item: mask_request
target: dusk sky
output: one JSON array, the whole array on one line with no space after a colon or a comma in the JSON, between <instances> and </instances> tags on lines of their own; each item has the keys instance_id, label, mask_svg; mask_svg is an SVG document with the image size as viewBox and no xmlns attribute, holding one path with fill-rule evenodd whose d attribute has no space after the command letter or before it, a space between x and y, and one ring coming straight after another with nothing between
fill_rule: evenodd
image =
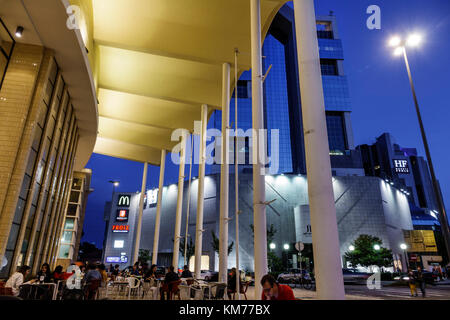
<instances>
[{"instance_id":1,"label":"dusk sky","mask_svg":"<svg viewBox=\"0 0 450 320\"><path fill-rule=\"evenodd\" d=\"M420 47L408 51L411 67L424 123L437 176L441 184L445 205L450 206L450 167L447 161L450 155L450 100L446 94L450 91L450 54L449 32L450 28L450 1L446 0L316 0L316 15L327 15L332 10L337 18L339 35L342 40L344 49L344 69L348 79L353 110L352 117L355 144L370 144L384 132L389 132L395 137L395 141L402 146L416 148L421 156L425 155L405 66L402 58L393 56L391 48L387 47L387 41L393 34L406 35L415 31L423 35L424 41ZM95 191L89 195L85 220L83 241L93 242L101 249L105 225L103 220L104 204L111 199L112 187L108 180L120 180L118 191L129 192L140 191L143 167L142 163L134 162L93 154L86 167L93 170L91 186ZM381 9L381 30L369 30L366 26L366 21L369 16L366 11L370 5L378 5ZM166 163L165 183L169 184L177 182L178 168L168 159ZM159 176L159 167L150 166L147 188L157 187ZM196 176L197 167L192 170Z\"/></svg>"}]
</instances>

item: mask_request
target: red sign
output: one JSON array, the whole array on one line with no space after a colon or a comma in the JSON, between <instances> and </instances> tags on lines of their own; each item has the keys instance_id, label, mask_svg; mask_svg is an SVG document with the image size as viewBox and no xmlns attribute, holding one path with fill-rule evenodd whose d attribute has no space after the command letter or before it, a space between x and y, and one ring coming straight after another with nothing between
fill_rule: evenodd
<instances>
[{"instance_id":1,"label":"red sign","mask_svg":"<svg viewBox=\"0 0 450 320\"><path fill-rule=\"evenodd\" d=\"M129 225L113 225L112 227L112 231L115 232L125 232L123 233L129 232Z\"/></svg>"},{"instance_id":2,"label":"red sign","mask_svg":"<svg viewBox=\"0 0 450 320\"><path fill-rule=\"evenodd\" d=\"M411 255L410 256L410 260L417 260L417 255L413 254Z\"/></svg>"}]
</instances>

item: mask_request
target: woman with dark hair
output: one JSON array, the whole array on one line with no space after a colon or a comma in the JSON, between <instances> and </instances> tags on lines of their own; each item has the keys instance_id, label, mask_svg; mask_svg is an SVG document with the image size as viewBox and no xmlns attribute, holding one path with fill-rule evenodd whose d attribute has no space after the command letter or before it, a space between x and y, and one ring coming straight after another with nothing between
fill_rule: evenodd
<instances>
[{"instance_id":1,"label":"woman with dark hair","mask_svg":"<svg viewBox=\"0 0 450 320\"><path fill-rule=\"evenodd\" d=\"M48 263L44 263L41 268L37 275L37 281L39 281L41 283L50 283L52 279L52 275L50 269L50 267Z\"/></svg>"},{"instance_id":2,"label":"woman with dark hair","mask_svg":"<svg viewBox=\"0 0 450 320\"><path fill-rule=\"evenodd\" d=\"M58 265L55 269L53 273L53 278L56 283L59 280L64 280L63 267L60 265Z\"/></svg>"},{"instance_id":3,"label":"woman with dark hair","mask_svg":"<svg viewBox=\"0 0 450 320\"><path fill-rule=\"evenodd\" d=\"M12 292L14 296L18 296L20 292L20 291L19 287L23 284L26 277L30 272L30 267L26 265L24 265L20 267L18 271L13 274L7 281L5 287L8 288L12 288Z\"/></svg>"}]
</instances>

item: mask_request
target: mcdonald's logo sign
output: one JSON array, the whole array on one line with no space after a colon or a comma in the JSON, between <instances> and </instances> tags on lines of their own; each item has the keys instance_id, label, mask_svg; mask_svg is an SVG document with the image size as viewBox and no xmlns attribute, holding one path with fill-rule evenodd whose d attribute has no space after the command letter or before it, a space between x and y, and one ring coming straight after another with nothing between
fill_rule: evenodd
<instances>
[{"instance_id":1,"label":"mcdonald's logo sign","mask_svg":"<svg viewBox=\"0 0 450 320\"><path fill-rule=\"evenodd\" d=\"M130 200L131 196L129 195L119 195L118 198L117 206L122 207L129 207L130 203Z\"/></svg>"}]
</instances>

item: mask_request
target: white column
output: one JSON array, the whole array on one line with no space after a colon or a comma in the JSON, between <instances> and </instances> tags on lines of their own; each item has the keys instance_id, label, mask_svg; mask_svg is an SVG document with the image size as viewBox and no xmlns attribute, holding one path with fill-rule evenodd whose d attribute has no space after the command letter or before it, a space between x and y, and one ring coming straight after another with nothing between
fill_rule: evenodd
<instances>
[{"instance_id":1,"label":"white column","mask_svg":"<svg viewBox=\"0 0 450 320\"><path fill-rule=\"evenodd\" d=\"M252 120L253 134L252 138L253 152L253 185L254 189L253 193L254 223L254 259L255 281L255 293L254 300L261 300L262 288L260 284L261 278L268 272L267 261L267 240L266 221L265 194L265 182L264 167L261 163L258 156L260 148L264 148L264 144L259 144L258 134L260 130L264 128L263 113L263 94L261 42L261 27L260 0L251 0L251 44L252 66Z\"/></svg>"},{"instance_id":2,"label":"white column","mask_svg":"<svg viewBox=\"0 0 450 320\"><path fill-rule=\"evenodd\" d=\"M295 19L298 55L299 74L304 132L305 148L308 184L308 188L314 256L315 273L318 299L345 299L336 214L333 190L326 121L324 106L324 101L316 27L316 19L313 0L294 0Z\"/></svg>"},{"instance_id":3,"label":"white column","mask_svg":"<svg viewBox=\"0 0 450 320\"><path fill-rule=\"evenodd\" d=\"M141 235L142 221L144 203L144 199L146 190L146 183L147 179L148 163L146 162L145 161L142 179L141 194L140 193L139 212L138 221L136 231L135 243L134 252L133 263L136 263L138 261L138 257L140 244Z\"/></svg>"},{"instance_id":4,"label":"white column","mask_svg":"<svg viewBox=\"0 0 450 320\"><path fill-rule=\"evenodd\" d=\"M229 196L228 198L229 190L229 139L230 99L230 66L227 62L223 64L222 91L222 130L221 153L221 164L220 187L220 210L219 233L219 274L218 278L220 283L227 283L228 253L228 236Z\"/></svg>"},{"instance_id":5,"label":"white column","mask_svg":"<svg viewBox=\"0 0 450 320\"><path fill-rule=\"evenodd\" d=\"M180 154L179 171L178 188L177 201L176 212L175 231L174 238L173 257L172 264L177 271L178 269L179 252L180 236L181 228L182 210L183 194L184 182L185 162L186 140L187 134L188 133L184 132L181 139L181 147Z\"/></svg>"},{"instance_id":6,"label":"white column","mask_svg":"<svg viewBox=\"0 0 450 320\"><path fill-rule=\"evenodd\" d=\"M160 225L161 211L162 201L162 197L164 182L165 163L166 155L166 150L162 150L161 153L160 169L159 184L157 201L157 205L155 223L155 227L153 247L152 260L152 264L157 264L158 249L159 243Z\"/></svg>"},{"instance_id":7,"label":"white column","mask_svg":"<svg viewBox=\"0 0 450 320\"><path fill-rule=\"evenodd\" d=\"M198 184L197 211L196 222L195 245L195 263L194 276L197 280L200 278L202 249L203 223L204 197L204 183L205 173L206 151L207 118L208 111L208 107L205 103L201 108L201 131L200 135L199 148L199 163Z\"/></svg>"}]
</instances>

